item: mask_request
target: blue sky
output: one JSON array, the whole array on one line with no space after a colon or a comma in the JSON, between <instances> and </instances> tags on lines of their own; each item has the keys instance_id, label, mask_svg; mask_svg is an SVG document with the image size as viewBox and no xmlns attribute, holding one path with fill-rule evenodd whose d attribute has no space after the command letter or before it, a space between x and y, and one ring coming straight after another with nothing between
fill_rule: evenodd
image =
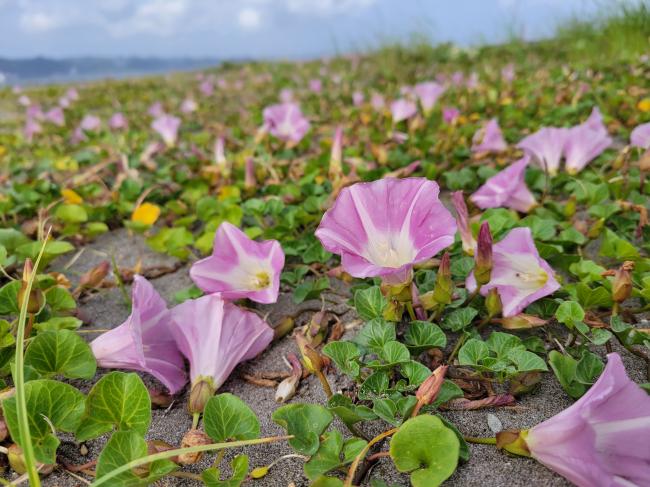
<instances>
[{"instance_id":1,"label":"blue sky","mask_svg":"<svg viewBox=\"0 0 650 487\"><path fill-rule=\"evenodd\" d=\"M407 38L415 32L425 34L435 41L452 41L465 45L482 41L499 42L513 29L527 38L536 38L551 34L557 22L572 14L585 14L597 10L598 0L0 0L0 56L13 58L39 55L62 57L89 55L109 56L148 55L165 57L266 58L306 58L371 47L381 41ZM615 0L600 0L600 4L612 4Z\"/></svg>"}]
</instances>

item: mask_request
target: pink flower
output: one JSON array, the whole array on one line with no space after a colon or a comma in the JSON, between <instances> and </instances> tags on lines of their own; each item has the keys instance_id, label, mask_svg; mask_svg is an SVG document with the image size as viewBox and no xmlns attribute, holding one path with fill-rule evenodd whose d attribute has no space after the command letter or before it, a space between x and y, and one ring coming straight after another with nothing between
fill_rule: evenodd
<instances>
[{"instance_id":1,"label":"pink flower","mask_svg":"<svg viewBox=\"0 0 650 487\"><path fill-rule=\"evenodd\" d=\"M178 392L187 382L183 359L171 333L171 316L164 301L149 282L143 276L135 275L132 291L132 313L123 324L103 334L91 342L91 347L99 366L106 368L116 368L141 371L151 374L162 382L172 394Z\"/></svg>"},{"instance_id":2,"label":"pink flower","mask_svg":"<svg viewBox=\"0 0 650 487\"><path fill-rule=\"evenodd\" d=\"M60 127L65 125L65 118L63 110L61 107L54 107L48 111L45 115L45 119L50 122Z\"/></svg>"},{"instance_id":3,"label":"pink flower","mask_svg":"<svg viewBox=\"0 0 650 487\"><path fill-rule=\"evenodd\" d=\"M151 127L154 130L160 135L167 147L172 147L176 144L178 136L178 130L181 123L180 119L171 115L163 114L157 118L152 122Z\"/></svg>"},{"instance_id":4,"label":"pink flower","mask_svg":"<svg viewBox=\"0 0 650 487\"><path fill-rule=\"evenodd\" d=\"M69 99L67 97L63 96L59 98L58 102L59 106L65 109L65 108L69 108L71 103Z\"/></svg>"},{"instance_id":5,"label":"pink flower","mask_svg":"<svg viewBox=\"0 0 650 487\"><path fill-rule=\"evenodd\" d=\"M304 136L310 128L310 122L304 117L298 104L289 102L270 106L264 109L263 116L266 126L271 134L280 139L286 141L299 142Z\"/></svg>"},{"instance_id":6,"label":"pink flower","mask_svg":"<svg viewBox=\"0 0 650 487\"><path fill-rule=\"evenodd\" d=\"M82 131L87 132L97 132L101 127L101 120L97 116L88 114L84 116L80 123L79 127Z\"/></svg>"},{"instance_id":7,"label":"pink flower","mask_svg":"<svg viewBox=\"0 0 650 487\"><path fill-rule=\"evenodd\" d=\"M198 104L191 98L187 98L181 103L181 107L180 108L181 112L187 114L195 112L198 108Z\"/></svg>"},{"instance_id":8,"label":"pink flower","mask_svg":"<svg viewBox=\"0 0 650 487\"><path fill-rule=\"evenodd\" d=\"M109 128L113 130L119 130L124 129L128 126L128 122L126 118L123 113L117 112L111 116L108 122Z\"/></svg>"},{"instance_id":9,"label":"pink flower","mask_svg":"<svg viewBox=\"0 0 650 487\"><path fill-rule=\"evenodd\" d=\"M27 95L23 94L18 98L18 103L21 105L25 107L29 107L32 104L30 99Z\"/></svg>"},{"instance_id":10,"label":"pink flower","mask_svg":"<svg viewBox=\"0 0 650 487\"><path fill-rule=\"evenodd\" d=\"M224 299L233 299L248 298L259 303L273 303L277 300L279 289L280 276L284 263L285 257L280 244L275 240L257 242L248 238L244 232L228 222L224 222L218 228L215 237L212 255L193 264L190 270L190 276L197 286L207 293L220 293Z\"/></svg>"},{"instance_id":11,"label":"pink flower","mask_svg":"<svg viewBox=\"0 0 650 487\"><path fill-rule=\"evenodd\" d=\"M470 90L475 90L479 85L479 77L477 73L476 72L472 72L466 81L466 87Z\"/></svg>"},{"instance_id":12,"label":"pink flower","mask_svg":"<svg viewBox=\"0 0 650 487\"><path fill-rule=\"evenodd\" d=\"M322 89L322 82L319 78L314 78L309 81L309 90L314 93L321 93Z\"/></svg>"},{"instance_id":13,"label":"pink flower","mask_svg":"<svg viewBox=\"0 0 650 487\"><path fill-rule=\"evenodd\" d=\"M398 123L404 120L406 120L414 116L417 112L417 107L415 103L406 99L402 98L391 102L390 108L393 120L394 123Z\"/></svg>"},{"instance_id":14,"label":"pink flower","mask_svg":"<svg viewBox=\"0 0 650 487\"><path fill-rule=\"evenodd\" d=\"M363 93L359 91L355 91L352 96L353 105L357 107L362 105L364 101L365 97Z\"/></svg>"},{"instance_id":15,"label":"pink flower","mask_svg":"<svg viewBox=\"0 0 650 487\"><path fill-rule=\"evenodd\" d=\"M453 107L445 107L443 110L443 119L446 124L453 124L458 118L460 114L460 112L457 108Z\"/></svg>"},{"instance_id":16,"label":"pink flower","mask_svg":"<svg viewBox=\"0 0 650 487\"><path fill-rule=\"evenodd\" d=\"M472 152L479 153L496 152L500 152L507 149L507 144L503 137L500 127L496 118L489 121L484 127L476 132L473 138Z\"/></svg>"},{"instance_id":17,"label":"pink flower","mask_svg":"<svg viewBox=\"0 0 650 487\"><path fill-rule=\"evenodd\" d=\"M403 279L408 276L414 264L426 261L453 243L456 227L453 217L438 199L439 188L437 184L424 178L409 178L403 179L385 178L371 183L358 183L343 189L339 194L333 206L325 213L315 234L328 251L341 255L342 264L346 271L356 277L382 276L386 279Z\"/></svg>"},{"instance_id":18,"label":"pink flower","mask_svg":"<svg viewBox=\"0 0 650 487\"><path fill-rule=\"evenodd\" d=\"M147 113L152 117L156 118L160 117L165 114L165 112L161 102L154 102L148 109Z\"/></svg>"},{"instance_id":19,"label":"pink flower","mask_svg":"<svg viewBox=\"0 0 650 487\"><path fill-rule=\"evenodd\" d=\"M38 121L31 117L27 117L23 132L25 139L30 143L33 139L34 135L42 132L42 127Z\"/></svg>"},{"instance_id":20,"label":"pink flower","mask_svg":"<svg viewBox=\"0 0 650 487\"><path fill-rule=\"evenodd\" d=\"M534 243L530 229L525 227L512 229L505 238L493 245L493 263L490 280L486 285L481 286L480 293L485 297L492 288L497 288L502 304L502 313L505 318L519 314L529 305L535 301L551 294L561 287L556 280L552 269L545 260L540 257ZM467 290L471 292L475 291L477 286L473 272L467 279L466 284Z\"/></svg>"},{"instance_id":21,"label":"pink flower","mask_svg":"<svg viewBox=\"0 0 650 487\"><path fill-rule=\"evenodd\" d=\"M172 322L171 331L182 354L188 359L190 366L190 377L193 389L199 382L206 382L214 393L226 380L239 363L253 358L264 350L273 339L273 330L254 312L244 311L233 304L225 301L217 293L196 299L187 301L171 309Z\"/></svg>"},{"instance_id":22,"label":"pink flower","mask_svg":"<svg viewBox=\"0 0 650 487\"><path fill-rule=\"evenodd\" d=\"M463 193L462 191L457 191L452 194L452 201L457 214L456 221L458 230L461 237L463 251L468 255L472 255L474 254L477 243L471 231L469 224L469 216Z\"/></svg>"},{"instance_id":23,"label":"pink flower","mask_svg":"<svg viewBox=\"0 0 650 487\"><path fill-rule=\"evenodd\" d=\"M26 115L28 118L32 118L40 121L44 119L44 114L40 105L41 104L32 104L27 107L26 111Z\"/></svg>"},{"instance_id":24,"label":"pink flower","mask_svg":"<svg viewBox=\"0 0 650 487\"><path fill-rule=\"evenodd\" d=\"M508 63L501 71L501 78L507 83L511 83L515 78L515 67L513 63Z\"/></svg>"},{"instance_id":25,"label":"pink flower","mask_svg":"<svg viewBox=\"0 0 650 487\"><path fill-rule=\"evenodd\" d=\"M214 90L214 86L211 80L205 80L200 83L199 88L200 92L206 97L210 96L213 94Z\"/></svg>"},{"instance_id":26,"label":"pink flower","mask_svg":"<svg viewBox=\"0 0 650 487\"><path fill-rule=\"evenodd\" d=\"M606 149L611 145L612 141L608 134L607 130L602 121L602 117L598 108L594 108L590 117L585 122L570 129L567 138L564 148L565 164L566 169L569 174L575 174L579 172L590 162L597 157Z\"/></svg>"},{"instance_id":27,"label":"pink flower","mask_svg":"<svg viewBox=\"0 0 650 487\"><path fill-rule=\"evenodd\" d=\"M525 213L529 211L535 206L536 202L533 195L526 185L525 180L525 172L530 160L530 156L526 155L522 159L512 164L487 180L475 193L470 196L470 200L475 203L478 207L484 209L488 208L507 207Z\"/></svg>"},{"instance_id":28,"label":"pink flower","mask_svg":"<svg viewBox=\"0 0 650 487\"><path fill-rule=\"evenodd\" d=\"M293 91L288 88L286 88L281 90L279 94L279 98L282 103L289 103L293 101L294 97Z\"/></svg>"},{"instance_id":29,"label":"pink flower","mask_svg":"<svg viewBox=\"0 0 650 487\"><path fill-rule=\"evenodd\" d=\"M218 137L215 143L214 148L214 157L215 163L219 169L219 175L224 178L230 177L231 167L225 155L225 142L223 137Z\"/></svg>"},{"instance_id":30,"label":"pink flower","mask_svg":"<svg viewBox=\"0 0 650 487\"><path fill-rule=\"evenodd\" d=\"M378 93L374 93L372 94L370 103L374 110L379 111L383 110L385 106L385 101L383 97L383 96Z\"/></svg>"},{"instance_id":31,"label":"pink flower","mask_svg":"<svg viewBox=\"0 0 650 487\"><path fill-rule=\"evenodd\" d=\"M645 124L640 125L633 129L630 136L630 144L635 147L638 147L644 149L650 149L650 122Z\"/></svg>"},{"instance_id":32,"label":"pink flower","mask_svg":"<svg viewBox=\"0 0 650 487\"><path fill-rule=\"evenodd\" d=\"M445 87L435 82L432 81L420 83L414 86L414 91L418 98L425 114L430 113L438 99L445 91Z\"/></svg>"},{"instance_id":33,"label":"pink flower","mask_svg":"<svg viewBox=\"0 0 650 487\"><path fill-rule=\"evenodd\" d=\"M77 89L73 87L70 87L66 92L65 96L68 100L73 101L75 101L79 99L79 95Z\"/></svg>"},{"instance_id":34,"label":"pink flower","mask_svg":"<svg viewBox=\"0 0 650 487\"><path fill-rule=\"evenodd\" d=\"M452 85L456 86L454 87L459 87L463 84L464 80L464 74L459 71L455 71L451 76L450 80Z\"/></svg>"},{"instance_id":35,"label":"pink flower","mask_svg":"<svg viewBox=\"0 0 650 487\"><path fill-rule=\"evenodd\" d=\"M617 486L650 486L650 396L628 377L618 353L609 353L606 367L596 383L574 404L566 410L523 433L525 442L533 458L565 477L578 487Z\"/></svg>"},{"instance_id":36,"label":"pink flower","mask_svg":"<svg viewBox=\"0 0 650 487\"><path fill-rule=\"evenodd\" d=\"M570 129L565 128L545 127L521 140L517 145L532 157L535 163L551 175L556 175L559 170L565 144L569 135Z\"/></svg>"}]
</instances>

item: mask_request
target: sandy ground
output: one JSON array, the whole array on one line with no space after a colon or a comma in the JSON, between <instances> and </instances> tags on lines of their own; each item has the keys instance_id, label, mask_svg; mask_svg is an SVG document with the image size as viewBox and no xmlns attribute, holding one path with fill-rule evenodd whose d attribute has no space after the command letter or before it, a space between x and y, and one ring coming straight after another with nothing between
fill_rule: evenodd
<instances>
[{"instance_id":1,"label":"sandy ground","mask_svg":"<svg viewBox=\"0 0 650 487\"><path fill-rule=\"evenodd\" d=\"M500 486L517 487L570 485L564 479L532 460L507 456L492 446L471 445L471 461L459 466L455 474L443 485L452 486ZM568 407L572 402L551 374L546 375L537 391L527 395L514 407L483 410L444 413L464 434L474 436L492 436L487 421L488 414L496 415L506 430L531 427ZM140 236L131 236L123 229L103 236L87 247L73 263L69 255L54 262L51 270L67 268L66 273L76 279L84 272L114 254L120 267L132 267L140 258L144 266L175 266L176 260L150 251ZM221 392L230 392L242 398L259 416L263 435L281 434L283 430L271 421L271 413L278 406L274 401L274 389L252 385L241 378L242 373L287 370L282 357L296 348L292 339L287 337L274 344L258 358L240 366L222 388ZM85 329L115 327L128 316L128 309L118 289L108 289L85 299L80 308L87 325ZM148 438L164 440L176 446L192 423L186 409L187 390L167 410L155 409ZM296 487L309 485L303 474L303 460L296 458L286 458L273 467L265 478L245 484L268 487L289 485L292 481ZM186 265L177 271L152 280L155 287L168 302L173 305L173 294L191 285ZM283 442L245 449L250 458L251 468L268 464L282 456L294 452ZM88 455L82 456L72 438L64 436L59 453L71 463L84 463L97 457L107 437L88 442ZM370 485L369 479L380 478L390 485L409 486L408 477L395 471L390 460L381 460L371 471L364 485ZM298 393L291 402L325 403L325 396L316 379L312 377L302 381ZM282 317L293 313L298 309L288 293L284 293L278 303L268 307L270 324L277 324ZM84 484L61 471L56 471L43 482L48 486L75 486ZM625 353L623 359L633 379L643 381L643 363ZM187 486L200 484L191 480L168 477L157 484L167 486ZM347 380L331 372L329 378L334 389L344 386ZM197 472L209 466L213 455L207 455L198 465L185 469ZM386 428L380 421L368 426L367 432L377 434ZM314 309L321 302L307 302L300 305L299 309ZM90 388L88 383L77 382L73 384L85 392ZM343 314L344 323L355 318L352 313ZM147 385L155 385L155 379L143 376ZM305 321L313 314L306 311L301 317ZM341 304L336 311L345 312L345 305ZM235 452L227 454L226 459L233 457Z\"/></svg>"}]
</instances>

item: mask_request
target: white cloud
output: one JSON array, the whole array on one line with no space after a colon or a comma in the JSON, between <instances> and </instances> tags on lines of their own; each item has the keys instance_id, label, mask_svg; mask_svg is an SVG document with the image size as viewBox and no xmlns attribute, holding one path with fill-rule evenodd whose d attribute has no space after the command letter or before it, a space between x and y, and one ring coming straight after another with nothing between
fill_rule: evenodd
<instances>
[{"instance_id":1,"label":"white cloud","mask_svg":"<svg viewBox=\"0 0 650 487\"><path fill-rule=\"evenodd\" d=\"M168 36L174 34L180 27L184 25L185 15L189 10L189 4L188 0L147 0L138 4L130 17L117 21L104 21L109 33L117 37L122 37L135 34L143 33L164 36Z\"/></svg>"},{"instance_id":2,"label":"white cloud","mask_svg":"<svg viewBox=\"0 0 650 487\"><path fill-rule=\"evenodd\" d=\"M35 11L33 12L26 12L21 15L19 21L20 25L25 31L34 33L50 31L59 27L63 24L62 19L56 15L42 11Z\"/></svg>"},{"instance_id":3,"label":"white cloud","mask_svg":"<svg viewBox=\"0 0 650 487\"><path fill-rule=\"evenodd\" d=\"M239 11L238 16L238 23L241 28L248 30L255 30L260 27L262 18L261 13L259 10L251 7L247 7Z\"/></svg>"},{"instance_id":4,"label":"white cloud","mask_svg":"<svg viewBox=\"0 0 650 487\"><path fill-rule=\"evenodd\" d=\"M363 9L374 4L376 0L286 0L286 6L288 11L294 13L304 13L326 15L348 12L355 10Z\"/></svg>"}]
</instances>

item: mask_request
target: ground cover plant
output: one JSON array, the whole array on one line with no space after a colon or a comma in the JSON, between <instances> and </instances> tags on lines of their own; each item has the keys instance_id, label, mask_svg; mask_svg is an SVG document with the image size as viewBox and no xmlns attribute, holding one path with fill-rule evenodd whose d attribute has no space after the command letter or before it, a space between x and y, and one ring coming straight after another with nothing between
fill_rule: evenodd
<instances>
[{"instance_id":1,"label":"ground cover plant","mask_svg":"<svg viewBox=\"0 0 650 487\"><path fill-rule=\"evenodd\" d=\"M212 71L133 80L2 90L0 97L0 366L3 378L0 452L8 465L2 483L41 485L50 482L115 486L191 483L212 486L262 485L289 461L300 461L301 474L281 481L313 486L392 485L394 477L417 487L438 485L472 464L474 448L496 448L502 460L524 466L519 481L530 484L523 457L531 458L576 485L650 485L650 325L650 228L648 217L650 154L650 58L642 42L630 42L607 57L597 55L604 42L617 43L616 31L638 40L649 36L647 9L640 8L593 27L578 48L567 40L587 29L583 24L562 30L559 40L462 50L452 46L389 47L374 53L300 63L252 63L225 65ZM229 377L283 342L287 370L244 375L246 381L269 391L279 404L262 418L251 403L224 389ZM70 270L99 238L125 231L174 264L119 264L120 255L136 251L126 247L79 274ZM550 378L573 405L522 429L505 428L492 412L545 401L538 388ZM109 329L95 329L81 310L87 300L102 299L114 289L130 313L123 322L108 312ZM187 411L181 441L172 444L152 435L152 408ZM477 438L453 412L483 411L491 434ZM166 275L193 283L176 291L172 305L160 296L157 282ZM287 444L292 452L251 462L254 449ZM318 388L319 402L302 400L306 383ZM397 476L376 475L375 466L385 463ZM279 427L279 434L263 435L265 419ZM81 463L68 451L71 444L87 458Z\"/></svg>"}]
</instances>

